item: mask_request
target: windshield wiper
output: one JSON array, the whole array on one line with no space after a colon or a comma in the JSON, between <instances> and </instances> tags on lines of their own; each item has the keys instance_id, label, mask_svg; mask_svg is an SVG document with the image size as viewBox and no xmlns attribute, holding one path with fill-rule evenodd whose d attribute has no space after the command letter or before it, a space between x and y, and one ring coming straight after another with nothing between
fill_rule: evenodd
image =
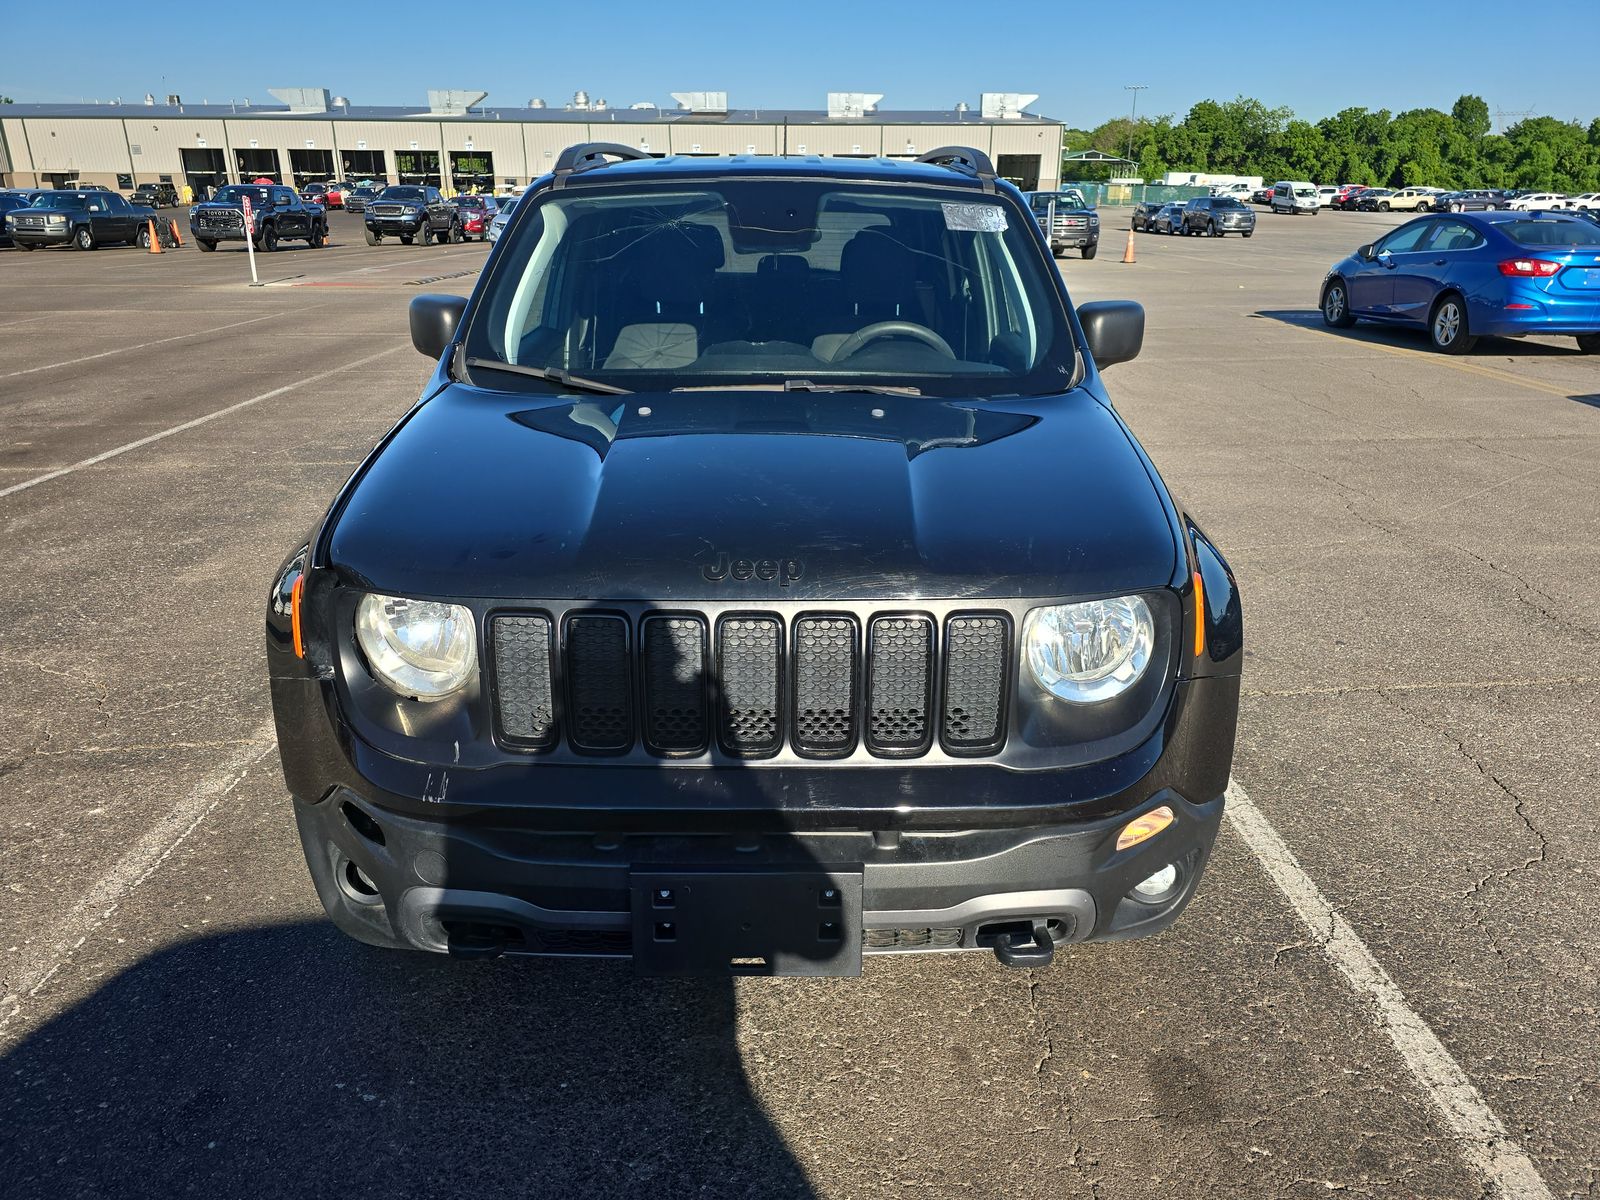
<instances>
[{"instance_id":1,"label":"windshield wiper","mask_svg":"<svg viewBox=\"0 0 1600 1200\"><path fill-rule=\"evenodd\" d=\"M475 357L467 357L464 364L470 368L479 368L553 382L574 391L602 394L633 394L629 389L572 375L560 368L540 368Z\"/></svg>"},{"instance_id":2,"label":"windshield wiper","mask_svg":"<svg viewBox=\"0 0 1600 1200\"><path fill-rule=\"evenodd\" d=\"M751 391L774 390L825 393L865 393L900 396L922 396L921 389L910 386L880 385L849 383L834 384L818 383L801 379L784 380L781 385L774 383L754 383L740 384L684 386L670 389L675 392L716 391Z\"/></svg>"}]
</instances>

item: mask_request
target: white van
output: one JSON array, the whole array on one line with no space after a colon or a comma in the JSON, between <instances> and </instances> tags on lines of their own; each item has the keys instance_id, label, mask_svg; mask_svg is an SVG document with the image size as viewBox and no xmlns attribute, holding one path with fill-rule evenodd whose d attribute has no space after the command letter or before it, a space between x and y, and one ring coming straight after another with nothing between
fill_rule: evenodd
<instances>
[{"instance_id":1,"label":"white van","mask_svg":"<svg viewBox=\"0 0 1600 1200\"><path fill-rule=\"evenodd\" d=\"M1312 183L1304 181L1279 181L1273 185L1269 205L1274 213L1283 212L1296 215L1303 213L1317 214L1320 210L1318 189Z\"/></svg>"}]
</instances>

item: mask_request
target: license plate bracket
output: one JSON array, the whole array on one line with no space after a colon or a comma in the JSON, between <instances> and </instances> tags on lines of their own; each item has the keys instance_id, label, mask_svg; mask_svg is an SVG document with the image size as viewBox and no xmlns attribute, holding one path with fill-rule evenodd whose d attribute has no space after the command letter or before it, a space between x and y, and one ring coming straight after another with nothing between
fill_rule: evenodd
<instances>
[{"instance_id":1,"label":"license plate bracket","mask_svg":"<svg viewBox=\"0 0 1600 1200\"><path fill-rule=\"evenodd\" d=\"M861 973L862 875L860 869L763 869L707 871L651 867L631 871L633 964L637 974L727 977L740 975L857 976Z\"/></svg>"}]
</instances>

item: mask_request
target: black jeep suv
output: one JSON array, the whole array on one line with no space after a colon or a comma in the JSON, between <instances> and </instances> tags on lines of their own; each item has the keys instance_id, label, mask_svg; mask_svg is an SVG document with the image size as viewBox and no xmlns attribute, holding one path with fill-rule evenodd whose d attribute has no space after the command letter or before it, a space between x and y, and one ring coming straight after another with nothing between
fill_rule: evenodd
<instances>
[{"instance_id":1,"label":"black jeep suv","mask_svg":"<svg viewBox=\"0 0 1600 1200\"><path fill-rule=\"evenodd\" d=\"M408 245L416 241L425 246L435 240L441 243L460 243L463 239L459 213L455 206L445 199L437 188L420 185L392 185L368 201L363 211L368 245L380 244L384 236L397 236L402 243Z\"/></svg>"},{"instance_id":2,"label":"black jeep suv","mask_svg":"<svg viewBox=\"0 0 1600 1200\"><path fill-rule=\"evenodd\" d=\"M504 953L629 956L642 973L856 974L866 953L987 948L1008 965L1044 965L1064 943L1145 935L1167 927L1193 896L1218 828L1234 745L1242 645L1241 605L1228 565L1169 491L1105 393L1100 369L1138 354L1144 311L1124 301L1072 306L1031 208L978 151L947 147L913 162L763 158L648 158L625 146L572 147L526 194L471 297L417 296L409 318L414 344L438 363L418 402L367 458L273 580L266 613L267 657L282 763L313 882L334 924L362 942L481 956Z\"/></svg>"}]
</instances>

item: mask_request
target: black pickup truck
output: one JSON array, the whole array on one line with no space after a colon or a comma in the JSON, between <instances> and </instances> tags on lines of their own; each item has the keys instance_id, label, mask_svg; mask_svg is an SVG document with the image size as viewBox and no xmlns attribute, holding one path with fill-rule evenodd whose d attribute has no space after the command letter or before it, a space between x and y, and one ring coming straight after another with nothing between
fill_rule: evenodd
<instances>
[{"instance_id":1,"label":"black pickup truck","mask_svg":"<svg viewBox=\"0 0 1600 1200\"><path fill-rule=\"evenodd\" d=\"M385 236L397 236L403 244L410 245L415 241L425 246L431 242L458 243L464 240L459 210L434 187L421 185L395 185L386 188L376 197L368 201L364 209L366 239L369 245L378 245Z\"/></svg>"},{"instance_id":2,"label":"black pickup truck","mask_svg":"<svg viewBox=\"0 0 1600 1200\"><path fill-rule=\"evenodd\" d=\"M1058 256L1066 249L1078 248L1085 259L1093 259L1097 252L1100 229L1099 215L1078 190L1069 188L1061 191L1031 192L1025 195L1050 245L1052 254Z\"/></svg>"},{"instance_id":3,"label":"black pickup truck","mask_svg":"<svg viewBox=\"0 0 1600 1200\"><path fill-rule=\"evenodd\" d=\"M110 243L149 247L151 222L157 216L152 208L131 204L118 193L98 189L40 192L28 207L15 209L5 215L6 231L18 249L29 250L43 246L70 244L79 250L91 250Z\"/></svg>"},{"instance_id":4,"label":"black pickup truck","mask_svg":"<svg viewBox=\"0 0 1600 1200\"><path fill-rule=\"evenodd\" d=\"M213 252L221 240L245 241L246 235L243 201L248 197L251 208L249 237L260 251L274 252L283 240L303 240L313 248L325 244L327 231L326 214L322 206L305 203L294 189L286 186L246 184L221 187L212 199L193 205L190 210L191 232L202 251Z\"/></svg>"},{"instance_id":5,"label":"black pickup truck","mask_svg":"<svg viewBox=\"0 0 1600 1200\"><path fill-rule=\"evenodd\" d=\"M291 550L265 595L268 671L281 759L312 881L335 925L363 942L481 957L507 953L628 957L647 975L859 974L864 953L986 951L1011 967L1043 967L1064 945L1150 935L1172 924L1197 889L1223 813L1238 709L1243 630L1238 592L1224 559L1166 487L1111 401L1100 372L1139 353L1145 314L1133 302L1072 303L1027 203L978 150L947 146L915 162L721 157L653 159L632 146L571 147L526 195L471 297L416 296L409 331L434 368L415 403Z\"/></svg>"}]
</instances>

